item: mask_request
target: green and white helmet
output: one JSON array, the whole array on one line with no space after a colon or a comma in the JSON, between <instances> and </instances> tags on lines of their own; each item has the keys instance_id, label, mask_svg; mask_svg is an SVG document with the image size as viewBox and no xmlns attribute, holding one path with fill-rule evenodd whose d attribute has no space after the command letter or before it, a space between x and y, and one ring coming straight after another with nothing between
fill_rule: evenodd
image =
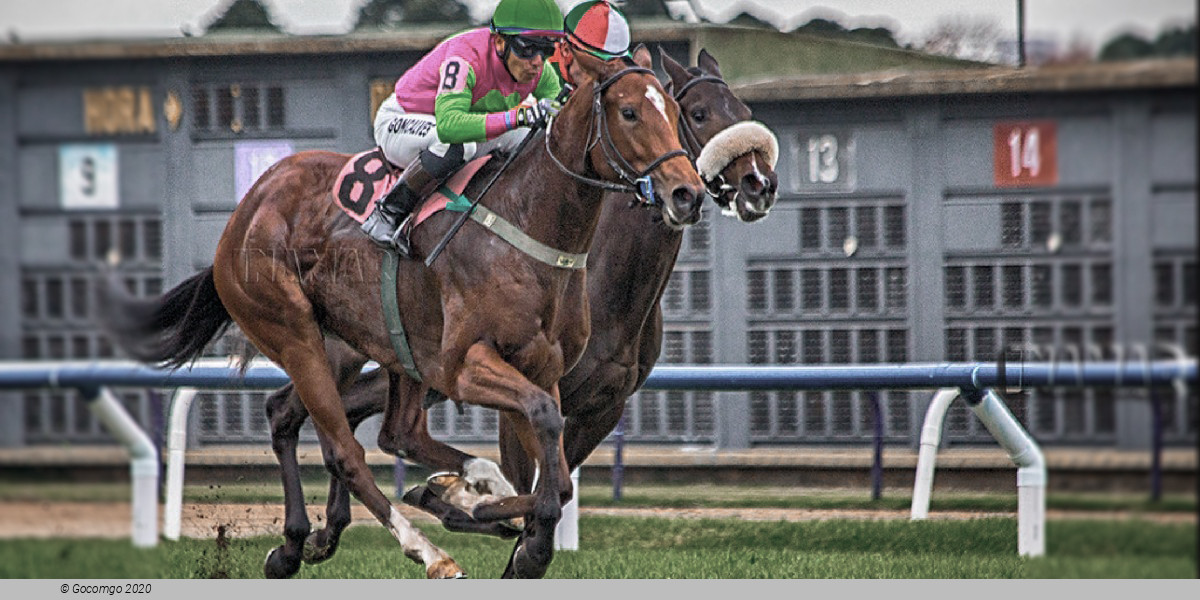
<instances>
[{"instance_id":1,"label":"green and white helmet","mask_svg":"<svg viewBox=\"0 0 1200 600\"><path fill-rule=\"evenodd\" d=\"M590 0L579 4L569 11L563 22L567 38L574 46L604 60L609 60L628 55L631 41L631 36L628 21L622 12L605 0Z\"/></svg>"},{"instance_id":2,"label":"green and white helmet","mask_svg":"<svg viewBox=\"0 0 1200 600\"><path fill-rule=\"evenodd\" d=\"M536 37L562 37L564 33L562 28L563 16L554 0L502 0L494 11L490 26L492 31L504 35L518 35Z\"/></svg>"}]
</instances>

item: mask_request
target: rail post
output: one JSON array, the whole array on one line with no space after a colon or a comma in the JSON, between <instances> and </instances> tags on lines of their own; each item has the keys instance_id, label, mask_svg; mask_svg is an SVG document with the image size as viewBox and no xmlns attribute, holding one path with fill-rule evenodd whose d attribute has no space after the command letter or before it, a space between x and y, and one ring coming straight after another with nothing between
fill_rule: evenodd
<instances>
[{"instance_id":1,"label":"rail post","mask_svg":"<svg viewBox=\"0 0 1200 600\"><path fill-rule=\"evenodd\" d=\"M92 388L80 388L80 392L87 398L89 408L98 419L127 449L131 456L130 466L132 485L132 542L135 547L148 548L156 546L158 534L158 498L159 464L157 452L146 433L142 430L108 388L96 387Z\"/></svg>"},{"instance_id":2,"label":"rail post","mask_svg":"<svg viewBox=\"0 0 1200 600\"><path fill-rule=\"evenodd\" d=\"M191 405L198 391L196 388L183 387L177 389L171 400L169 411L166 497L163 516L163 536L169 540L179 540L181 533L182 494L185 464L185 453L187 441L187 421Z\"/></svg>"}]
</instances>

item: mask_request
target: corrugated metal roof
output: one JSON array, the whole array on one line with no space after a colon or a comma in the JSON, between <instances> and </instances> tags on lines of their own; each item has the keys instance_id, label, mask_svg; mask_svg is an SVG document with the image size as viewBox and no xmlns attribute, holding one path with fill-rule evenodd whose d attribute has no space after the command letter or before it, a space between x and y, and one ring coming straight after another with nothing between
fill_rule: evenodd
<instances>
[{"instance_id":1,"label":"corrugated metal roof","mask_svg":"<svg viewBox=\"0 0 1200 600\"><path fill-rule=\"evenodd\" d=\"M1002 67L962 70L887 71L840 75L807 75L761 81L734 86L735 93L745 101L776 101L822 99L1035 92L1057 92L1126 89L1191 88L1196 87L1197 63L1195 58L1179 59L1096 63L1026 68Z\"/></svg>"}]
</instances>

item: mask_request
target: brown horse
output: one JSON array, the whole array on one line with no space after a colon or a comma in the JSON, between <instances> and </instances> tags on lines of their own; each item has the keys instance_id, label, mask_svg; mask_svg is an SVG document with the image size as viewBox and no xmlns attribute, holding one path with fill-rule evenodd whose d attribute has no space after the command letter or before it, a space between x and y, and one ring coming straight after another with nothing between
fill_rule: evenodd
<instances>
[{"instance_id":1,"label":"brown horse","mask_svg":"<svg viewBox=\"0 0 1200 600\"><path fill-rule=\"evenodd\" d=\"M589 260L586 284L590 298L592 335L581 359L561 381L563 415L568 416L564 437L564 450L571 468L581 463L615 427L628 397L639 388L657 360L662 334L660 299L680 248L682 233L665 227L654 213L630 205L632 198L626 194L611 194L617 197L606 198ZM713 173L708 179L709 192L718 205L747 222L763 218L774 204L777 177L772 169L778 148L770 132L749 122L751 111L728 90L714 58L702 49L698 68L685 69L665 53L660 53L681 111L680 139ZM273 444L280 462L289 514L302 516L304 532L308 529L295 454L300 429L308 414L290 384L274 392L266 402ZM429 437L424 414L414 402L380 431L380 449L435 468L454 470L468 459L461 453ZM347 492L334 477L331 481L326 527L308 536L302 552L306 562L318 562L332 555L350 515ZM343 398L345 411L353 424L384 409L390 380L384 371L376 371L358 378ZM516 535L512 529L501 527L484 528L470 523L463 512L443 506L426 494L405 498L434 511L450 530L483 532L503 536ZM329 342L329 354L337 372L353 379L367 359L342 344ZM503 464L525 488L532 480L533 464L520 447L506 446ZM464 488L478 489L476 481L467 481Z\"/></svg>"},{"instance_id":2,"label":"brown horse","mask_svg":"<svg viewBox=\"0 0 1200 600\"><path fill-rule=\"evenodd\" d=\"M379 294L381 253L327 197L334 179L349 156L326 152L303 152L280 161L257 181L235 211L218 244L213 266L152 301L113 303L107 322L125 350L143 361L172 365L187 364L232 320L259 351L287 371L326 448L337 477L399 541L406 556L423 564L429 577L462 577L463 569L407 522L376 486L348 422L326 352L325 334L336 336L392 373L397 384L407 382L384 321ZM521 543L514 550L507 573L516 576L542 576L552 557L554 529L571 489L562 450L558 381L583 350L588 333L587 298L570 284L577 271L543 261L496 237L486 225L462 227L433 266L402 260L396 273L399 305L416 365L424 385L461 401L500 410L529 454L542 465L536 493L476 505L473 516L481 522L526 517ZM533 239L565 255L586 253L593 239L605 186L653 183L664 223L679 228L697 221L703 196L702 182L680 147L676 133L678 109L649 69L649 52L641 52L629 63L588 62L589 75L548 128L501 175L481 205ZM433 215L411 238L415 250L426 255L449 229L455 215ZM389 408L405 406L416 385L390 385ZM466 188L468 198L479 194L479 181ZM400 409L389 409L388 419L399 418Z\"/></svg>"},{"instance_id":3,"label":"brown horse","mask_svg":"<svg viewBox=\"0 0 1200 600\"><path fill-rule=\"evenodd\" d=\"M628 398L642 386L659 358L663 332L661 299L681 247L683 232L665 228L644 210L628 210L628 198L623 202L606 202L601 216L602 230L608 235L598 235L589 258L587 292L591 309L591 336L581 360L560 380L564 428L564 449L569 469L577 468L616 427ZM748 223L765 217L776 200L777 176L773 169L779 151L774 136L765 127L750 121L752 111L732 94L723 80L716 60L702 49L696 67L686 69L660 50L660 55L682 114L680 136L694 154L711 196L727 212ZM509 422L500 421L501 467L518 491L531 490L536 464L522 449Z\"/></svg>"}]
</instances>

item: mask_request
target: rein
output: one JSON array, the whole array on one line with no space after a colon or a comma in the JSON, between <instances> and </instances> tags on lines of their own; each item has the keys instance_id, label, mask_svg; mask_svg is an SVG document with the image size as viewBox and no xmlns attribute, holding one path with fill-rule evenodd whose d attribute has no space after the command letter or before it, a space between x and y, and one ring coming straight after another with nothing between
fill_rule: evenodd
<instances>
[{"instance_id":1,"label":"rein","mask_svg":"<svg viewBox=\"0 0 1200 600\"><path fill-rule=\"evenodd\" d=\"M599 142L607 164L625 183L615 183L582 175L574 172L564 165L551 150L550 143L551 128L548 127L545 139L545 150L554 163L561 171L582 183L610 191L634 194L644 205L655 206L657 201L649 174L669 159L679 156L689 156L688 152L683 149L668 151L654 160L642 171L638 172L619 151L612 140L611 129L608 125L606 113L603 109L602 98L604 91L625 75L636 73L655 74L650 69L639 67L627 67L593 87L593 121L596 127L589 131L588 140L585 146L585 152L590 151Z\"/></svg>"}]
</instances>

